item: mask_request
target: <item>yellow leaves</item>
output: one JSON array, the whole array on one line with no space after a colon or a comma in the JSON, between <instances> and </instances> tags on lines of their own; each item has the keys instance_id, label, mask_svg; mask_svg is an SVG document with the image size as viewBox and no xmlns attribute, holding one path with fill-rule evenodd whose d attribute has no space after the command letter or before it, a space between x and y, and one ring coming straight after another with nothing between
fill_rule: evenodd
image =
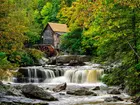
<instances>
[{"instance_id":1,"label":"yellow leaves","mask_svg":"<svg viewBox=\"0 0 140 105\"><path fill-rule=\"evenodd\" d=\"M118 2L122 5L131 7L132 9L137 8L139 8L140 6L140 0L115 0Z\"/></svg>"},{"instance_id":2,"label":"yellow leaves","mask_svg":"<svg viewBox=\"0 0 140 105\"><path fill-rule=\"evenodd\" d=\"M21 59L21 58L18 54L15 58L15 60L19 61L20 63Z\"/></svg>"}]
</instances>

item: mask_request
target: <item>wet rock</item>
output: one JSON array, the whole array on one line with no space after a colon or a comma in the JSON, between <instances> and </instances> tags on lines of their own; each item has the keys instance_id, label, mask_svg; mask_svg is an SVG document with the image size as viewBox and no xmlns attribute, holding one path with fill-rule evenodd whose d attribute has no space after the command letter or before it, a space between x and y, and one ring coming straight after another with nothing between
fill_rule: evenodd
<instances>
[{"instance_id":1,"label":"wet rock","mask_svg":"<svg viewBox=\"0 0 140 105\"><path fill-rule=\"evenodd\" d=\"M59 93L59 95L65 95L65 93Z\"/></svg>"},{"instance_id":2,"label":"wet rock","mask_svg":"<svg viewBox=\"0 0 140 105\"><path fill-rule=\"evenodd\" d=\"M44 57L43 56L40 60L39 58L39 64L43 66L49 62L49 59L48 59Z\"/></svg>"},{"instance_id":3,"label":"wet rock","mask_svg":"<svg viewBox=\"0 0 140 105\"><path fill-rule=\"evenodd\" d=\"M35 85L29 84L30 85L25 85L22 87L22 91L25 96L27 97L40 99L44 100L53 101L59 100L54 97L49 93L45 91L41 88Z\"/></svg>"},{"instance_id":4,"label":"wet rock","mask_svg":"<svg viewBox=\"0 0 140 105\"><path fill-rule=\"evenodd\" d=\"M47 103L33 103L35 104L29 103L24 103L20 102L22 103L18 102L0 102L0 105L50 105Z\"/></svg>"},{"instance_id":5,"label":"wet rock","mask_svg":"<svg viewBox=\"0 0 140 105\"><path fill-rule=\"evenodd\" d=\"M26 98L24 97L15 97L11 96L13 97L4 97L0 98L0 105L47 105L49 104L45 101L38 100Z\"/></svg>"},{"instance_id":6,"label":"wet rock","mask_svg":"<svg viewBox=\"0 0 140 105\"><path fill-rule=\"evenodd\" d=\"M10 88L10 86L3 84L4 85L0 85L0 93L5 94Z\"/></svg>"},{"instance_id":7,"label":"wet rock","mask_svg":"<svg viewBox=\"0 0 140 105\"><path fill-rule=\"evenodd\" d=\"M121 94L119 90L116 88L115 88L108 90L108 92L106 93L111 94Z\"/></svg>"},{"instance_id":8,"label":"wet rock","mask_svg":"<svg viewBox=\"0 0 140 105\"><path fill-rule=\"evenodd\" d=\"M1 95L5 95L18 96L22 96L22 94L21 90L16 89L14 86L10 85L2 84L4 85L0 85L0 91Z\"/></svg>"},{"instance_id":9,"label":"wet rock","mask_svg":"<svg viewBox=\"0 0 140 105\"><path fill-rule=\"evenodd\" d=\"M17 85L13 86L15 89L20 90L22 89L22 85Z\"/></svg>"},{"instance_id":10,"label":"wet rock","mask_svg":"<svg viewBox=\"0 0 140 105\"><path fill-rule=\"evenodd\" d=\"M68 63L72 60L75 60L77 58L73 55L60 55L62 56L58 56L56 60L57 63Z\"/></svg>"},{"instance_id":11,"label":"wet rock","mask_svg":"<svg viewBox=\"0 0 140 105\"><path fill-rule=\"evenodd\" d=\"M54 88L53 89L54 92L59 92L66 89L67 85L68 84L64 83L59 85L58 85Z\"/></svg>"},{"instance_id":12,"label":"wet rock","mask_svg":"<svg viewBox=\"0 0 140 105\"><path fill-rule=\"evenodd\" d=\"M85 63L77 60L72 60L69 62L69 66L81 66L85 65Z\"/></svg>"},{"instance_id":13,"label":"wet rock","mask_svg":"<svg viewBox=\"0 0 140 105\"><path fill-rule=\"evenodd\" d=\"M95 87L90 90L100 90L100 87L99 86L95 86Z\"/></svg>"},{"instance_id":14,"label":"wet rock","mask_svg":"<svg viewBox=\"0 0 140 105\"><path fill-rule=\"evenodd\" d=\"M90 61L90 57L89 57L85 55L60 55L62 56L58 56L56 59L56 62L59 63L64 63L62 64L66 63L70 63L70 62L70 61L74 61L75 62L71 62L71 65L72 63L76 63L77 61L81 63L82 62L86 62Z\"/></svg>"},{"instance_id":15,"label":"wet rock","mask_svg":"<svg viewBox=\"0 0 140 105\"><path fill-rule=\"evenodd\" d=\"M3 84L2 80L1 82L0 80L0 86L4 85Z\"/></svg>"},{"instance_id":16,"label":"wet rock","mask_svg":"<svg viewBox=\"0 0 140 105\"><path fill-rule=\"evenodd\" d=\"M119 101L123 101L123 99L117 96L112 96L114 97L109 97L105 98L105 100L103 101L110 102L114 102Z\"/></svg>"},{"instance_id":17,"label":"wet rock","mask_svg":"<svg viewBox=\"0 0 140 105\"><path fill-rule=\"evenodd\" d=\"M85 88L80 88L82 89L73 90L69 90L65 93L72 95L79 95L77 96L90 95L97 96L97 94Z\"/></svg>"},{"instance_id":18,"label":"wet rock","mask_svg":"<svg viewBox=\"0 0 140 105\"><path fill-rule=\"evenodd\" d=\"M45 73L44 68L39 66L40 67L20 67L18 71L19 76L18 74L17 77L15 78L17 78L15 82L20 83L24 83L27 82L25 83L34 82L37 80L39 81L37 82L43 82L46 78L46 77ZM34 75L32 75L36 73L37 74L37 78L35 79L34 80ZM29 78L29 72L31 73L31 77L33 78Z\"/></svg>"},{"instance_id":19,"label":"wet rock","mask_svg":"<svg viewBox=\"0 0 140 105\"><path fill-rule=\"evenodd\" d=\"M140 105L140 96L138 97L136 97L131 100L138 105Z\"/></svg>"},{"instance_id":20,"label":"wet rock","mask_svg":"<svg viewBox=\"0 0 140 105\"><path fill-rule=\"evenodd\" d=\"M8 89L5 95L20 96L23 96L21 90L18 90L12 87Z\"/></svg>"},{"instance_id":21,"label":"wet rock","mask_svg":"<svg viewBox=\"0 0 140 105\"><path fill-rule=\"evenodd\" d=\"M56 63L56 57L50 57L48 63L48 64L53 65L57 64Z\"/></svg>"},{"instance_id":22,"label":"wet rock","mask_svg":"<svg viewBox=\"0 0 140 105\"><path fill-rule=\"evenodd\" d=\"M0 93L0 98L4 97L5 94L4 93Z\"/></svg>"}]
</instances>

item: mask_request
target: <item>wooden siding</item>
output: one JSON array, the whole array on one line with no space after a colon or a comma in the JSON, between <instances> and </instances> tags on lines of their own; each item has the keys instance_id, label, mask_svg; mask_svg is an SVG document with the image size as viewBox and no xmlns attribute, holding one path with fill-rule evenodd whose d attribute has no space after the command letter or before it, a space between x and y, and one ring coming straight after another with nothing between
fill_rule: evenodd
<instances>
[{"instance_id":1,"label":"wooden siding","mask_svg":"<svg viewBox=\"0 0 140 105\"><path fill-rule=\"evenodd\" d=\"M49 44L54 46L54 44L53 33L54 33L49 25L48 25L45 30L43 34L43 44Z\"/></svg>"},{"instance_id":2,"label":"wooden siding","mask_svg":"<svg viewBox=\"0 0 140 105\"><path fill-rule=\"evenodd\" d=\"M43 35L42 33L43 37L42 35L43 40L43 44L45 44L54 46L54 47L59 49L60 47L60 36L65 33L68 31L66 30L68 30L66 25L64 24L50 23L49 22L43 31Z\"/></svg>"}]
</instances>

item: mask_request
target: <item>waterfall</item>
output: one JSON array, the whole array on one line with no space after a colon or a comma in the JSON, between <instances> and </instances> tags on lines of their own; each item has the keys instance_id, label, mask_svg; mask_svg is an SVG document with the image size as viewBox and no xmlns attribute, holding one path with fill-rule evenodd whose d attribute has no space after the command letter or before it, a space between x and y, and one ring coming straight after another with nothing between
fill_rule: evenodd
<instances>
[{"instance_id":1,"label":"waterfall","mask_svg":"<svg viewBox=\"0 0 140 105\"><path fill-rule=\"evenodd\" d=\"M22 76L17 77L17 82L19 82L38 83L42 82L47 83L58 83L62 82L61 83L65 82L70 83L94 83L98 82L99 79L103 73L103 70L101 69L94 69L96 68L89 70L85 70L83 67L82 69L78 68L72 68L68 70L66 68L62 69L58 68L49 68L37 67L33 66L35 67L23 67L18 70L21 74L22 72Z\"/></svg>"},{"instance_id":2,"label":"waterfall","mask_svg":"<svg viewBox=\"0 0 140 105\"><path fill-rule=\"evenodd\" d=\"M96 83L97 81L97 70L89 70L87 74L87 82L90 83Z\"/></svg>"},{"instance_id":3,"label":"waterfall","mask_svg":"<svg viewBox=\"0 0 140 105\"><path fill-rule=\"evenodd\" d=\"M28 78L29 82L31 82L31 77L32 79L31 75L31 71L28 67L28 76L29 80Z\"/></svg>"},{"instance_id":4,"label":"waterfall","mask_svg":"<svg viewBox=\"0 0 140 105\"><path fill-rule=\"evenodd\" d=\"M17 82L24 82L27 83L25 82L33 83L31 82L36 83L43 82L44 81L49 82L50 80L51 79L57 77L65 75L64 74L64 70L56 70L46 69L42 67L38 67L34 66L32 67L22 67L17 71L19 72L23 75L21 76L17 76L16 79L17 77Z\"/></svg>"},{"instance_id":5,"label":"waterfall","mask_svg":"<svg viewBox=\"0 0 140 105\"><path fill-rule=\"evenodd\" d=\"M64 75L65 77L66 78L67 78L69 82L76 83L94 83L98 82L99 77L102 75L103 71L104 70L67 70Z\"/></svg>"}]
</instances>

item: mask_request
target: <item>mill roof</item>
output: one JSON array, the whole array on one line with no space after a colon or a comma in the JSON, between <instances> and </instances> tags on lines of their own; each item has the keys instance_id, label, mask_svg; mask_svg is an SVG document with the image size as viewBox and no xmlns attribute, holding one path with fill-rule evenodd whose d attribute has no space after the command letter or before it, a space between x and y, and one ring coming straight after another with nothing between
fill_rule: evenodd
<instances>
[{"instance_id":1,"label":"mill roof","mask_svg":"<svg viewBox=\"0 0 140 105\"><path fill-rule=\"evenodd\" d=\"M66 24L55 23L51 23L49 22L48 24L52 29L54 32L68 32L68 29Z\"/></svg>"}]
</instances>

